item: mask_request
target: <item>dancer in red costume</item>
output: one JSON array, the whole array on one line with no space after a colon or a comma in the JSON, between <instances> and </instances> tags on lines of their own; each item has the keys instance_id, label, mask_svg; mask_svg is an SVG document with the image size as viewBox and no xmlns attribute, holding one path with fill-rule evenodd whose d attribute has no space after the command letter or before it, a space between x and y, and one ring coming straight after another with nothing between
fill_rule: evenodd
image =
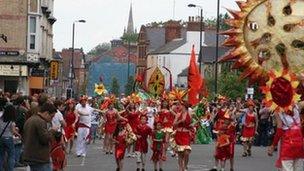
<instances>
[{"instance_id":1,"label":"dancer in red costume","mask_svg":"<svg viewBox=\"0 0 304 171\"><path fill-rule=\"evenodd\" d=\"M64 144L62 142L62 133L60 132L56 132L53 139L51 143L51 149L50 153L52 161L52 167L53 171L57 171L64 170L64 167L66 167L66 160Z\"/></svg>"},{"instance_id":2,"label":"dancer in red costume","mask_svg":"<svg viewBox=\"0 0 304 171\"><path fill-rule=\"evenodd\" d=\"M113 135L116 128L117 122L117 120L122 118L120 114L124 112L125 111L122 111L118 112L117 109L114 108L114 104L116 100L116 97L112 95L110 97L106 98L102 106L107 109L104 110L106 122L105 123L105 132L104 149L107 155L108 154L112 154L113 144Z\"/></svg>"},{"instance_id":3,"label":"dancer in red costume","mask_svg":"<svg viewBox=\"0 0 304 171\"><path fill-rule=\"evenodd\" d=\"M74 138L76 130L76 124L78 120L78 116L76 115L74 111L75 111L75 103L72 99L68 99L70 100L67 100L66 105L65 115L64 118L66 122L66 127L64 128L66 143L66 147L67 149L69 145L69 151L67 152L71 153L72 147L73 149Z\"/></svg>"},{"instance_id":4,"label":"dancer in red costume","mask_svg":"<svg viewBox=\"0 0 304 171\"><path fill-rule=\"evenodd\" d=\"M217 139L215 153L215 157L216 161L220 161L221 163L221 171L225 171L225 164L227 159L230 159L230 171L233 171L233 165L235 139L235 123L233 117L234 108L229 109L231 110L226 110L226 112L222 117L218 119L216 126L213 131L217 134Z\"/></svg>"},{"instance_id":5,"label":"dancer in red costume","mask_svg":"<svg viewBox=\"0 0 304 171\"><path fill-rule=\"evenodd\" d=\"M140 116L140 123L141 124L137 125L135 133L137 137L137 139L135 145L135 150L137 157L137 171L140 171L140 167L142 168L141 171L145 171L146 155L148 151L148 139L150 135L151 137L152 130L147 124L148 117L144 114Z\"/></svg>"},{"instance_id":6,"label":"dancer in red costume","mask_svg":"<svg viewBox=\"0 0 304 171\"><path fill-rule=\"evenodd\" d=\"M163 152L166 145L165 144L165 133L162 128L162 124L161 121L157 120L154 123L154 129L152 133L152 140L153 144L152 145L152 149L153 153L151 159L153 161L154 165L154 170L157 171L157 167L158 169L159 167L159 171L163 171L162 166L163 160L164 160L163 156ZM158 164L158 167L157 166Z\"/></svg>"},{"instance_id":7,"label":"dancer in red costume","mask_svg":"<svg viewBox=\"0 0 304 171\"><path fill-rule=\"evenodd\" d=\"M242 157L251 156L251 149L254 138L257 132L258 120L257 114L255 113L254 109L255 105L253 101L254 100L249 99L247 102L247 106L248 108L244 110L245 114L244 118L242 134L241 141L242 139L244 151Z\"/></svg>"},{"instance_id":8,"label":"dancer in red costume","mask_svg":"<svg viewBox=\"0 0 304 171\"><path fill-rule=\"evenodd\" d=\"M127 114L126 118L128 119L129 123L129 124L131 127L134 133L135 131L136 133L137 126L139 125L140 121L140 114L141 114L138 109L136 105L137 104L131 101L130 102L126 108L126 114ZM135 152L135 148L133 144L133 149L132 153L130 153L131 151L131 146L128 147L128 152L127 157L134 157L136 156Z\"/></svg>"},{"instance_id":9,"label":"dancer in red costume","mask_svg":"<svg viewBox=\"0 0 304 171\"><path fill-rule=\"evenodd\" d=\"M178 154L178 159L179 171L183 171L187 170L188 160L189 162L189 156L191 152L191 145L190 147L191 140L191 129L192 131L191 124L191 116L187 110L187 106L184 101L180 100L176 101L175 100L175 104L172 108L172 112L175 113L174 128L175 126L175 137L174 137L176 145L176 150Z\"/></svg>"},{"instance_id":10,"label":"dancer in red costume","mask_svg":"<svg viewBox=\"0 0 304 171\"><path fill-rule=\"evenodd\" d=\"M163 157L166 158L166 153L167 149L169 146L169 140L171 133L172 135L173 129L173 124L175 117L173 113L169 110L170 108L169 101L165 99L163 99L161 103L161 109L159 113L159 120L162 122L163 130L165 134L165 145Z\"/></svg>"},{"instance_id":11,"label":"dancer in red costume","mask_svg":"<svg viewBox=\"0 0 304 171\"><path fill-rule=\"evenodd\" d=\"M299 109L297 105L294 105L293 111L277 113L274 115L276 116L277 128L276 134L274 138L273 143L269 148L268 153L271 157L274 150L277 146L279 141L281 142L279 152L279 157L276 163L277 167L282 169L282 171L302 171L303 169L304 148L303 137L301 130L301 124L299 112Z\"/></svg>"},{"instance_id":12,"label":"dancer in red costume","mask_svg":"<svg viewBox=\"0 0 304 171\"><path fill-rule=\"evenodd\" d=\"M117 125L116 129L114 133L115 152L115 156L117 167L116 171L122 171L123 169L123 161L125 154L125 153L127 146L127 141L126 141L128 133L127 128L128 125L126 121L122 120L121 119Z\"/></svg>"}]
</instances>

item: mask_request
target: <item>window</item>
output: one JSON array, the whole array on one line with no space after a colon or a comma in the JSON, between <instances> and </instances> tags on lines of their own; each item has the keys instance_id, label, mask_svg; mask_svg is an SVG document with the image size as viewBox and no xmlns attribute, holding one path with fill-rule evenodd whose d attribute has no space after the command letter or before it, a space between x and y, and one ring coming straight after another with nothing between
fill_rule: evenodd
<instances>
[{"instance_id":1,"label":"window","mask_svg":"<svg viewBox=\"0 0 304 171\"><path fill-rule=\"evenodd\" d=\"M37 18L33 16L30 16L29 19L29 48L30 50L34 50L38 47L36 47L37 31Z\"/></svg>"},{"instance_id":2,"label":"window","mask_svg":"<svg viewBox=\"0 0 304 171\"><path fill-rule=\"evenodd\" d=\"M36 33L36 17L30 17L30 33Z\"/></svg>"},{"instance_id":3,"label":"window","mask_svg":"<svg viewBox=\"0 0 304 171\"><path fill-rule=\"evenodd\" d=\"M30 49L35 49L35 37L36 39L35 35L30 35Z\"/></svg>"}]
</instances>

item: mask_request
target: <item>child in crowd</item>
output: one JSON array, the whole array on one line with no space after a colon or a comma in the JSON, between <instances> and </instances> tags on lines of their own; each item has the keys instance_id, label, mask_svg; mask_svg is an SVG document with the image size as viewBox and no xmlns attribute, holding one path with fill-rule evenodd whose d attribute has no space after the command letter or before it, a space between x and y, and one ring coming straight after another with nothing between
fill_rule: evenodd
<instances>
[{"instance_id":1,"label":"child in crowd","mask_svg":"<svg viewBox=\"0 0 304 171\"><path fill-rule=\"evenodd\" d=\"M62 140L62 136L63 136L61 132L55 132L53 142L52 140L51 147L51 153L50 151L53 167L53 171L62 171L66 165L66 161L65 150L64 144Z\"/></svg>"},{"instance_id":2,"label":"child in crowd","mask_svg":"<svg viewBox=\"0 0 304 171\"><path fill-rule=\"evenodd\" d=\"M162 123L159 121L158 121L154 123L154 130L152 134L152 142L153 142L152 146L152 150L153 152L151 160L153 161L154 165L154 170L157 171L157 168L159 168L159 171L162 171L162 163L164 158L165 152L164 147L165 149L165 133L166 132L162 131Z\"/></svg>"}]
</instances>

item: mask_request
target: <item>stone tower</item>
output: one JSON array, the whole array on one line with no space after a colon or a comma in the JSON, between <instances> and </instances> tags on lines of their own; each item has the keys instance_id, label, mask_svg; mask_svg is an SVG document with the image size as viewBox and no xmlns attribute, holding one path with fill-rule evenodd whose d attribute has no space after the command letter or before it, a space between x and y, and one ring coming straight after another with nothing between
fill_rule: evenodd
<instances>
[{"instance_id":1,"label":"stone tower","mask_svg":"<svg viewBox=\"0 0 304 171\"><path fill-rule=\"evenodd\" d=\"M126 33L129 34L133 34L134 32L134 28L133 17L132 6L132 2L130 6L129 16L127 28Z\"/></svg>"}]
</instances>

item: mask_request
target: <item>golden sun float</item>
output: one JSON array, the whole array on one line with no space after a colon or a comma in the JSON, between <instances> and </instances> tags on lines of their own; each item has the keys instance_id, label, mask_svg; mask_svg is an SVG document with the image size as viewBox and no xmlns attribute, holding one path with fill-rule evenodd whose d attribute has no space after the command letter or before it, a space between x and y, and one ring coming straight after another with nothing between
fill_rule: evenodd
<instances>
[{"instance_id":1,"label":"golden sun float","mask_svg":"<svg viewBox=\"0 0 304 171\"><path fill-rule=\"evenodd\" d=\"M297 75L304 71L304 0L249 0L245 1L237 1L240 11L228 10L233 18L226 21L232 28L221 33L228 36L223 45L233 48L220 60L224 61L229 60L235 60L234 68L243 68L244 72L242 73L241 78L249 78L251 82L259 80L265 81L269 79L268 73L271 69L278 70L282 68L285 70L289 70Z\"/></svg>"}]
</instances>

